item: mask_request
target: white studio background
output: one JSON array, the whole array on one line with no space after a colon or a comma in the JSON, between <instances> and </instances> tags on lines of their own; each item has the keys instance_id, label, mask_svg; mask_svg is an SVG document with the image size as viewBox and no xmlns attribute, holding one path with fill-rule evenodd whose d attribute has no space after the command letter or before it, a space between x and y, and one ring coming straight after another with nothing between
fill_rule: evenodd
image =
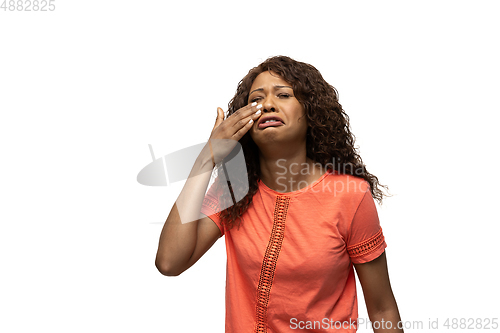
<instances>
[{"instance_id":1,"label":"white studio background","mask_svg":"<svg viewBox=\"0 0 500 333\"><path fill-rule=\"evenodd\" d=\"M262 1L242 2L200 1L55 1L55 12L0 11L0 112L1 179L0 242L1 263L0 332L224 332L225 246L222 238L198 263L179 277L163 277L153 265L161 228L183 184L152 188L138 184L135 176L152 158L147 144L152 144L157 157L207 140L220 105L225 111L238 83L249 70L271 55L285 55L314 65L339 92L342 105L351 118L352 128L367 168L389 187L393 195L378 209L388 246L387 251L391 280L403 320L427 322L438 318L440 325L448 318L499 318L498 255L497 241L499 217L496 211L498 195L498 98L499 84L498 9L495 1L315 1L305 2ZM358 293L360 317L367 318L362 292Z\"/></svg>"}]
</instances>

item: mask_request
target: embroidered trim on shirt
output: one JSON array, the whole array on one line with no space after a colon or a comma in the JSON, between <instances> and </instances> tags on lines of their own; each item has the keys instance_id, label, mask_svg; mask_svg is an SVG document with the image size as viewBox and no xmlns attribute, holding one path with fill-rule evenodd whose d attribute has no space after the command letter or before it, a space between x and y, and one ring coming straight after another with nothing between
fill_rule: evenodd
<instances>
[{"instance_id":1,"label":"embroidered trim on shirt","mask_svg":"<svg viewBox=\"0 0 500 333\"><path fill-rule=\"evenodd\" d=\"M367 240L352 246L347 247L348 254L352 257L357 257L365 255L371 252L379 247L384 241L384 237L381 228L376 234Z\"/></svg>"},{"instance_id":2,"label":"embroidered trim on shirt","mask_svg":"<svg viewBox=\"0 0 500 333\"><path fill-rule=\"evenodd\" d=\"M256 324L255 333L267 333L267 309L277 261L281 249L284 236L285 226L285 222L289 204L290 197L282 196L277 196L275 205L273 227L268 245L264 257L257 290Z\"/></svg>"},{"instance_id":3,"label":"embroidered trim on shirt","mask_svg":"<svg viewBox=\"0 0 500 333\"><path fill-rule=\"evenodd\" d=\"M204 205L208 207L213 211L216 211L217 209L218 204L217 200L210 198L206 196L203 201L203 205Z\"/></svg>"}]
</instances>

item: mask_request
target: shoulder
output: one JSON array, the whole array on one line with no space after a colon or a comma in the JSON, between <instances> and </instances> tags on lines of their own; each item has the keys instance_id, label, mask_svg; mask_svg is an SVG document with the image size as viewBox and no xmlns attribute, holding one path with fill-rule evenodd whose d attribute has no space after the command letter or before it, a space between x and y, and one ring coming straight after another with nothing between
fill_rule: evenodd
<instances>
[{"instance_id":1,"label":"shoulder","mask_svg":"<svg viewBox=\"0 0 500 333\"><path fill-rule=\"evenodd\" d=\"M346 200L359 202L363 199L367 192L371 192L369 183L361 177L345 174L331 173L325 178L325 186L326 192L332 193L335 197L339 197Z\"/></svg>"}]
</instances>

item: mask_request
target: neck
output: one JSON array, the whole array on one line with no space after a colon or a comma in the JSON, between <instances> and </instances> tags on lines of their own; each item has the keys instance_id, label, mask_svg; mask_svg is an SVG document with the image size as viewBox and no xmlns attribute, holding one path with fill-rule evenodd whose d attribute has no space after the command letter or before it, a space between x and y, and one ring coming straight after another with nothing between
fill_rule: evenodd
<instances>
[{"instance_id":1,"label":"neck","mask_svg":"<svg viewBox=\"0 0 500 333\"><path fill-rule=\"evenodd\" d=\"M315 163L306 156L306 149L305 144L298 149L295 146L290 149L279 149L259 151L261 179L264 184L273 190L284 193L289 192L296 191L308 186L321 177L324 173L319 163Z\"/></svg>"}]
</instances>

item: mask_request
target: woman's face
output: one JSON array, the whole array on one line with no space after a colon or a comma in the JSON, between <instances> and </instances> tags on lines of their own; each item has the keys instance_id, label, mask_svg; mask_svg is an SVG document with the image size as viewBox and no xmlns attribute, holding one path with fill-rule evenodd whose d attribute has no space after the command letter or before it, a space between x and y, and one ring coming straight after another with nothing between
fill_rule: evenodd
<instances>
[{"instance_id":1,"label":"woman's face","mask_svg":"<svg viewBox=\"0 0 500 333\"><path fill-rule=\"evenodd\" d=\"M305 115L305 111L301 103L295 98L293 89L289 83L273 72L266 71L258 75L251 86L248 103L256 102L262 105L262 111L261 115L254 123L249 132L252 138L259 148L263 148L268 144L276 143L299 144L305 141L307 129L307 121ZM265 123L268 118L275 118L276 122L271 122Z\"/></svg>"}]
</instances>

